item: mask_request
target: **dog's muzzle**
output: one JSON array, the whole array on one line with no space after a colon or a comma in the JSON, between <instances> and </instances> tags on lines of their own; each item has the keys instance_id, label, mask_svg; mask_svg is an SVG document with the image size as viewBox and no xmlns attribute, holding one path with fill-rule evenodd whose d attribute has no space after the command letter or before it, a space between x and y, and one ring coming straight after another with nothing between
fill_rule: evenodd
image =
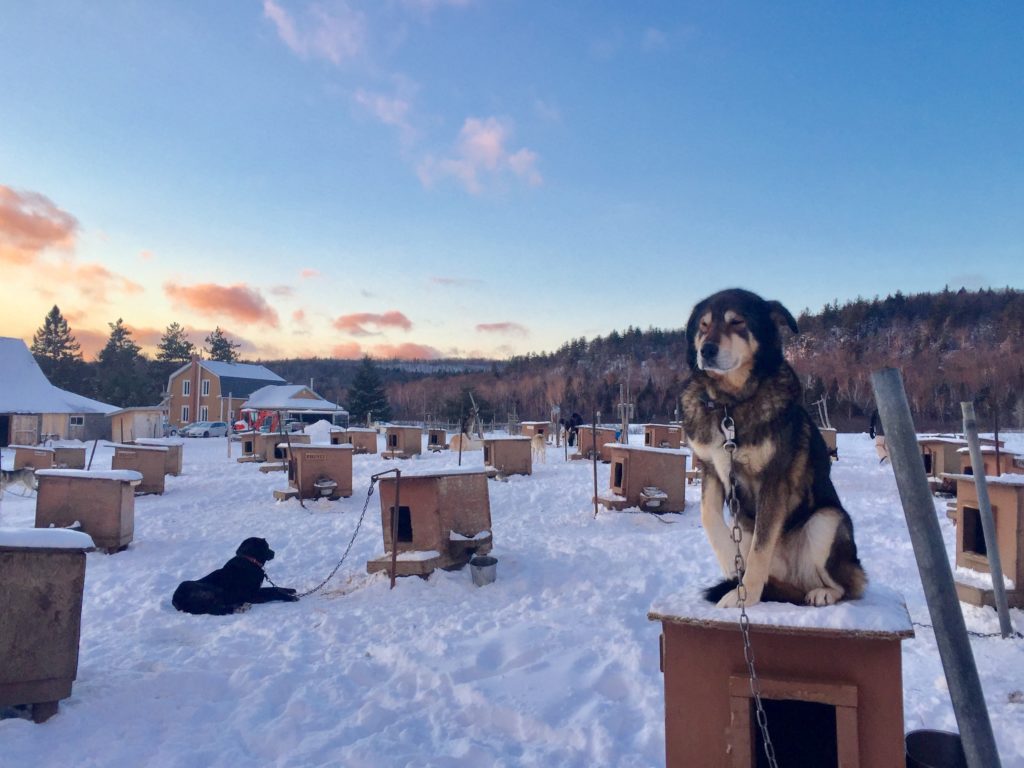
<instances>
[{"instance_id":1,"label":"dog's muzzle","mask_svg":"<svg viewBox=\"0 0 1024 768\"><path fill-rule=\"evenodd\" d=\"M718 367L717 363L717 359L719 351L719 346L711 342L707 342L701 346L699 360L701 369L711 368L713 369Z\"/></svg>"}]
</instances>

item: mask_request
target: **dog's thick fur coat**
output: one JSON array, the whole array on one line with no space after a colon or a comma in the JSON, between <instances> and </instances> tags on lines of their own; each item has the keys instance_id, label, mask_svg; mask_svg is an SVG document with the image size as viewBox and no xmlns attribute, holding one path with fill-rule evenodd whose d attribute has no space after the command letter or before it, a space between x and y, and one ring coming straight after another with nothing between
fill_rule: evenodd
<instances>
[{"instance_id":1,"label":"dog's thick fur coat","mask_svg":"<svg viewBox=\"0 0 1024 768\"><path fill-rule=\"evenodd\" d=\"M233 557L221 568L210 573L197 581L186 581L179 584L172 597L172 603L177 610L192 614L226 615L235 612L246 603L262 603L274 601L297 601L294 589L278 587L260 587L266 576L262 566L274 558L274 553L264 538L251 537L244 540Z\"/></svg>"},{"instance_id":2,"label":"dog's thick fur coat","mask_svg":"<svg viewBox=\"0 0 1024 768\"><path fill-rule=\"evenodd\" d=\"M688 362L693 375L682 396L685 432L692 450L704 466L701 506L701 521L726 579L706 592L707 598L724 608L739 605L735 564L736 547L723 514L732 471L739 505L740 545L746 568L743 579L747 606L765 599L824 605L861 595L867 579L857 556L852 523L830 479L831 462L825 442L801 404L801 386L795 373L783 358L779 324L785 324L796 333L796 321L782 305L741 289L731 289L714 294L695 305L687 326ZM735 424L735 447L731 461L721 426L727 414Z\"/></svg>"}]
</instances>

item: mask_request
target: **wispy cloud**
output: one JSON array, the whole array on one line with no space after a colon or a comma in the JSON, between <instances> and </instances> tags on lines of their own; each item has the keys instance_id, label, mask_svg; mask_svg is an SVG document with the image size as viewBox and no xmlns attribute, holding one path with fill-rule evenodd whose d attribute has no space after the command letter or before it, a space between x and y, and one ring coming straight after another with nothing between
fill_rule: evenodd
<instances>
[{"instance_id":1,"label":"wispy cloud","mask_svg":"<svg viewBox=\"0 0 1024 768\"><path fill-rule=\"evenodd\" d=\"M302 268L299 274L302 279L311 279L316 278L321 276L321 272L314 268Z\"/></svg>"},{"instance_id":2,"label":"wispy cloud","mask_svg":"<svg viewBox=\"0 0 1024 768\"><path fill-rule=\"evenodd\" d=\"M430 282L437 285L446 286L466 286L483 284L483 280L475 278L451 277L447 276L434 276L430 278Z\"/></svg>"},{"instance_id":3,"label":"wispy cloud","mask_svg":"<svg viewBox=\"0 0 1024 768\"><path fill-rule=\"evenodd\" d=\"M82 295L96 302L105 303L109 301L108 293L113 292L125 294L134 294L143 292L143 286L121 275L112 272L105 267L97 263L88 263L78 264L70 262L63 265L53 267L54 272L60 274L62 280L74 285Z\"/></svg>"},{"instance_id":4,"label":"wispy cloud","mask_svg":"<svg viewBox=\"0 0 1024 768\"><path fill-rule=\"evenodd\" d=\"M353 98L357 105L383 124L395 128L398 132L402 143L406 145L412 144L416 137L416 131L412 123L412 109L411 96L403 94L390 95L378 92L373 92L360 88L354 93ZM409 90L410 86L404 85L403 90Z\"/></svg>"},{"instance_id":5,"label":"wispy cloud","mask_svg":"<svg viewBox=\"0 0 1024 768\"><path fill-rule=\"evenodd\" d=\"M149 250L142 250L139 254L139 259L145 262L150 262L154 260L155 256L153 252Z\"/></svg>"},{"instance_id":6,"label":"wispy cloud","mask_svg":"<svg viewBox=\"0 0 1024 768\"><path fill-rule=\"evenodd\" d=\"M337 66L359 55L366 48L367 26L364 14L342 0L335 0L308 4L298 19L273 0L264 0L263 7L264 17L273 23L279 36L286 46L303 59L317 58L326 60Z\"/></svg>"},{"instance_id":7,"label":"wispy cloud","mask_svg":"<svg viewBox=\"0 0 1024 768\"><path fill-rule=\"evenodd\" d=\"M511 128L508 123L495 117L479 118L472 117L466 119L461 129L452 153L444 157L427 156L419 165L417 172L422 183L429 188L445 177L453 177L471 194L482 193L485 178L496 178L509 173L532 186L543 184L543 178L537 168L538 154L525 147L512 151L507 147L511 134Z\"/></svg>"},{"instance_id":8,"label":"wispy cloud","mask_svg":"<svg viewBox=\"0 0 1024 768\"><path fill-rule=\"evenodd\" d=\"M69 213L61 209L45 196L36 192L20 191L0 184L0 263L15 265L33 264L45 250L53 248L69 251L74 247L79 226L77 219Z\"/></svg>"},{"instance_id":9,"label":"wispy cloud","mask_svg":"<svg viewBox=\"0 0 1024 768\"><path fill-rule=\"evenodd\" d=\"M286 285L276 285L268 289L268 292L275 297L287 298L291 297L295 294L295 290L293 287Z\"/></svg>"},{"instance_id":10,"label":"wispy cloud","mask_svg":"<svg viewBox=\"0 0 1024 768\"><path fill-rule=\"evenodd\" d=\"M365 336L379 334L384 328L395 328L407 331L411 330L413 324L402 312L393 310L381 314L373 313L355 313L338 317L333 323L335 329L357 336ZM371 330L371 326L377 330Z\"/></svg>"},{"instance_id":11,"label":"wispy cloud","mask_svg":"<svg viewBox=\"0 0 1024 768\"><path fill-rule=\"evenodd\" d=\"M225 286L209 283L186 286L168 282L164 284L164 292L174 304L187 307L202 315L229 317L239 322L264 324L276 328L279 324L277 312L270 306L258 291L244 284Z\"/></svg>"},{"instance_id":12,"label":"wispy cloud","mask_svg":"<svg viewBox=\"0 0 1024 768\"><path fill-rule=\"evenodd\" d=\"M475 326L476 331L486 333L492 333L506 335L528 336L529 332L527 328L519 323L511 322L497 322L493 323L480 323Z\"/></svg>"}]
</instances>

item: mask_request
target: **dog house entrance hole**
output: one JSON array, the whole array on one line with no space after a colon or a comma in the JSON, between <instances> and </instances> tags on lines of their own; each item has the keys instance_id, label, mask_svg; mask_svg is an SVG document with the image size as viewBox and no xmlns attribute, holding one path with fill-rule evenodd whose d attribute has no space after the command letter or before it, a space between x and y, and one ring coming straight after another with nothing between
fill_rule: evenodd
<instances>
[{"instance_id":1,"label":"dog house entrance hole","mask_svg":"<svg viewBox=\"0 0 1024 768\"><path fill-rule=\"evenodd\" d=\"M397 448L398 444L398 434L390 434L388 437L388 443L389 447L393 448Z\"/></svg>"},{"instance_id":2,"label":"dog house entrance hole","mask_svg":"<svg viewBox=\"0 0 1024 768\"><path fill-rule=\"evenodd\" d=\"M613 478L612 487L617 491L621 491L623 485L624 475L624 462L620 461L616 461L614 464L613 473Z\"/></svg>"},{"instance_id":3,"label":"dog house entrance hole","mask_svg":"<svg viewBox=\"0 0 1024 768\"><path fill-rule=\"evenodd\" d=\"M485 445L483 450L484 452L484 464L486 465L490 464L491 460L491 449L489 445Z\"/></svg>"},{"instance_id":4,"label":"dog house entrance hole","mask_svg":"<svg viewBox=\"0 0 1024 768\"><path fill-rule=\"evenodd\" d=\"M779 766L814 766L818 768L838 768L838 747L836 729L836 707L825 703L791 700L762 699L771 739ZM753 699L750 703L750 716L754 731L752 765L756 768L768 768L769 764L765 754L762 733L757 725Z\"/></svg>"},{"instance_id":5,"label":"dog house entrance hole","mask_svg":"<svg viewBox=\"0 0 1024 768\"><path fill-rule=\"evenodd\" d=\"M980 516L980 511L976 508L964 506L963 511L963 548L965 552L969 552L982 557L987 557L987 550L984 538L984 534Z\"/></svg>"},{"instance_id":6,"label":"dog house entrance hole","mask_svg":"<svg viewBox=\"0 0 1024 768\"><path fill-rule=\"evenodd\" d=\"M930 452L927 451L922 454L924 465L925 473L929 475L932 473L933 458Z\"/></svg>"},{"instance_id":7,"label":"dog house entrance hole","mask_svg":"<svg viewBox=\"0 0 1024 768\"><path fill-rule=\"evenodd\" d=\"M650 431L646 431L644 437L644 444L648 446L652 445L652 434Z\"/></svg>"},{"instance_id":8,"label":"dog house entrance hole","mask_svg":"<svg viewBox=\"0 0 1024 768\"><path fill-rule=\"evenodd\" d=\"M398 514L397 541L403 543L411 543L413 540L413 531L410 507L404 505L399 507ZM390 509L393 515L394 511L393 505Z\"/></svg>"}]
</instances>

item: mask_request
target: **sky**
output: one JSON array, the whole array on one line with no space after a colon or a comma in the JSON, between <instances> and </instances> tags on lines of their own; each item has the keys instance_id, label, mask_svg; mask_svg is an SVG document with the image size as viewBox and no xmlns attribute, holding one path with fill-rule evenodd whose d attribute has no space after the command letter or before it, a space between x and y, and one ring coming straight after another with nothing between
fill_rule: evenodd
<instances>
[{"instance_id":1,"label":"sky","mask_svg":"<svg viewBox=\"0 0 1024 768\"><path fill-rule=\"evenodd\" d=\"M148 353L171 322L181 323L198 344L219 325L247 357L497 357L553 350L570 340L633 327L682 328L695 301L721 288L741 286L781 301L795 313L839 300L956 288L1024 286L1024 6L1019 3L905 2L515 2L511 0L183 0L179 2L42 0L5 3L0 20L0 334L30 339L52 305L58 305L89 358L121 317Z\"/></svg>"}]
</instances>

